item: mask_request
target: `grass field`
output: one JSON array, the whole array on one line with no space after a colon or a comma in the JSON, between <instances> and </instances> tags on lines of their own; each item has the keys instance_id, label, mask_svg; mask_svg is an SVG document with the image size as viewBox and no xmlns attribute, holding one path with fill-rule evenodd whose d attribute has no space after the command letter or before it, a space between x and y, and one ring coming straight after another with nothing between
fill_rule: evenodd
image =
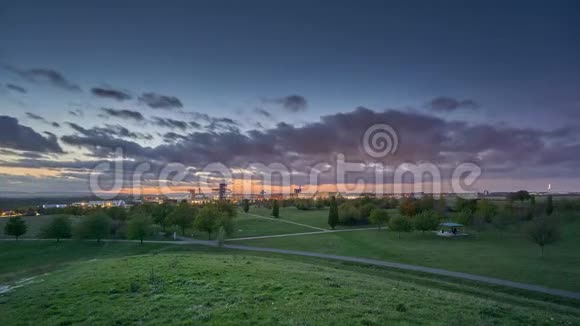
<instances>
[{"instance_id":1,"label":"grass field","mask_svg":"<svg viewBox=\"0 0 580 326\"><path fill-rule=\"evenodd\" d=\"M540 257L539 247L529 242L521 229L495 230L490 229L461 239L442 238L430 233L423 234L419 232L400 235L386 230L378 231L360 231L309 235L286 238L277 238L243 241L247 245L318 252L378 259L400 262L496 277L517 281L576 291L580 291L580 256L577 251L580 246L580 221L563 224L562 240L554 245L546 247L545 257Z\"/></svg>"},{"instance_id":2,"label":"grass field","mask_svg":"<svg viewBox=\"0 0 580 326\"><path fill-rule=\"evenodd\" d=\"M249 255L245 252L226 251L207 248L124 243L97 244L76 242L63 243L22 241L0 243L0 258L4 263L0 275L16 284L17 274L24 278L23 266L34 263L50 266L35 278L17 283L22 286L0 295L0 325L27 324L60 325L85 324L101 325L150 324L158 325L195 324L286 324L353 324L376 325L392 324L467 325L572 325L580 323L580 310L572 304L536 301L522 296L498 293L491 288L441 283L434 280L421 279L383 269L340 264L309 258L285 257L273 255ZM55 259L61 262L57 265L48 262Z\"/></svg>"},{"instance_id":3,"label":"grass field","mask_svg":"<svg viewBox=\"0 0 580 326\"><path fill-rule=\"evenodd\" d=\"M300 210L294 207L282 207L280 210L280 215L279 219L303 224L324 229L330 229L328 222L328 208L308 210ZM248 213L269 217L271 217L272 209L252 207ZM347 226L339 225L335 229L363 228L369 225L363 225ZM244 215L242 212L240 216ZM396 213L390 212L394 214Z\"/></svg>"}]
</instances>

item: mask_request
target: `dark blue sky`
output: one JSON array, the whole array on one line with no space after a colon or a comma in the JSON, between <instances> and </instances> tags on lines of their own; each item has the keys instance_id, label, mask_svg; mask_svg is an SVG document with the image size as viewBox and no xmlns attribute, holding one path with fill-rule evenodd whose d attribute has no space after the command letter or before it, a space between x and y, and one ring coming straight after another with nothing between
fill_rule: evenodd
<instances>
[{"instance_id":1,"label":"dark blue sky","mask_svg":"<svg viewBox=\"0 0 580 326\"><path fill-rule=\"evenodd\" d=\"M424 112L426 103L438 97L472 101L478 109L428 113L447 120L549 130L576 124L580 119L580 1L134 1L0 1L0 62L5 67L0 76L0 82L9 90L0 91L0 106L3 113L40 132L47 130L59 137L70 134L70 129L49 127L42 120L25 118L26 111L61 123L70 120L87 128L101 125L97 118L100 107L141 111L145 116L151 109L141 103L95 98L90 91L94 87L121 89L136 97L145 92L174 96L181 101L183 110L230 118L239 121L242 132L256 128L256 122L269 129L282 121L300 126L324 116L351 111L360 105L378 111L389 108L409 112ZM21 72L41 68L56 71L83 91L77 92L47 85ZM279 98L295 94L307 100L307 108L297 113L279 108ZM251 116L256 108L266 110L271 115L260 120ZM71 118L68 110L83 109L84 117ZM25 88L26 93L8 89L9 83ZM133 130L144 133L148 128L136 123ZM159 138L143 142L153 146L162 143ZM181 119L178 113L168 113L167 117Z\"/></svg>"}]
</instances>

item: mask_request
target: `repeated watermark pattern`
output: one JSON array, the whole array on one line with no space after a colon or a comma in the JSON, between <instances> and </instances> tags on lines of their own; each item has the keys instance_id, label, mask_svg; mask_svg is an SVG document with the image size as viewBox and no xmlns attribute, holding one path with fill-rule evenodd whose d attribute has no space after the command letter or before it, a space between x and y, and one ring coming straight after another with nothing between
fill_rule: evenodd
<instances>
[{"instance_id":1,"label":"repeated watermark pattern","mask_svg":"<svg viewBox=\"0 0 580 326\"><path fill-rule=\"evenodd\" d=\"M177 162L164 164L152 177L152 164L145 162L132 165L131 171L126 171L122 147L115 150L117 159L97 164L89 175L89 188L94 195L104 199L114 198L122 193L137 197L142 196L144 188L155 189L156 194L163 195L175 194L176 184L198 190L198 194L212 195L218 183L237 184L235 191L240 198L249 198L258 194L266 198L272 195L289 195L296 185L292 180L293 175L300 174L305 182L300 184L310 193L315 194L324 186L329 184L321 181L321 176L332 177L335 191L343 194L372 192L378 195L398 195L406 193L429 193L439 197L443 192L443 184L447 185L446 192L460 196L472 193L471 188L481 175L482 171L478 165L470 162L463 162L452 167L426 162L406 162L394 165L384 165L389 155L395 155L399 147L399 136L395 128L387 124L375 124L366 129L359 144L370 160L360 161L347 161L346 154L338 153L331 162L319 162L307 168L307 172L293 170L280 161L267 164L254 162L242 167L230 167L220 162L213 162L200 167L193 168ZM352 176L366 172L365 176L352 181ZM384 182L387 177L390 182Z\"/></svg>"}]
</instances>

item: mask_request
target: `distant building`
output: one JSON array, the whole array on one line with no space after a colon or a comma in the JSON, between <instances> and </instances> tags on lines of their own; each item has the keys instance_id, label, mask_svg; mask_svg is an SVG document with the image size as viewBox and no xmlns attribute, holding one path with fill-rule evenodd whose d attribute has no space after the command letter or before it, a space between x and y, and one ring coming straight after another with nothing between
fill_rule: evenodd
<instances>
[{"instance_id":1,"label":"distant building","mask_svg":"<svg viewBox=\"0 0 580 326\"><path fill-rule=\"evenodd\" d=\"M88 207L92 208L99 207L125 207L126 205L125 201L123 200L108 200L104 201L98 201L80 202L76 202L70 205L75 206Z\"/></svg>"},{"instance_id":2,"label":"distant building","mask_svg":"<svg viewBox=\"0 0 580 326\"><path fill-rule=\"evenodd\" d=\"M43 204L42 207L44 209L51 209L60 208L64 208L68 207L68 204Z\"/></svg>"}]
</instances>

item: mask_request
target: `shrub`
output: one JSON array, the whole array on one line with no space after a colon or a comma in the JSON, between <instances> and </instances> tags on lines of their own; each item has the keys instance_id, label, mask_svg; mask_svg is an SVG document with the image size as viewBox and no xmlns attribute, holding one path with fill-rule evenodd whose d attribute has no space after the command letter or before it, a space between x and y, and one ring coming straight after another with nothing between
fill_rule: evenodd
<instances>
[{"instance_id":1,"label":"shrub","mask_svg":"<svg viewBox=\"0 0 580 326\"><path fill-rule=\"evenodd\" d=\"M354 224L358 223L359 219L360 219L359 210L349 203L344 203L339 206L338 212L339 218L339 223L342 224Z\"/></svg>"}]
</instances>

